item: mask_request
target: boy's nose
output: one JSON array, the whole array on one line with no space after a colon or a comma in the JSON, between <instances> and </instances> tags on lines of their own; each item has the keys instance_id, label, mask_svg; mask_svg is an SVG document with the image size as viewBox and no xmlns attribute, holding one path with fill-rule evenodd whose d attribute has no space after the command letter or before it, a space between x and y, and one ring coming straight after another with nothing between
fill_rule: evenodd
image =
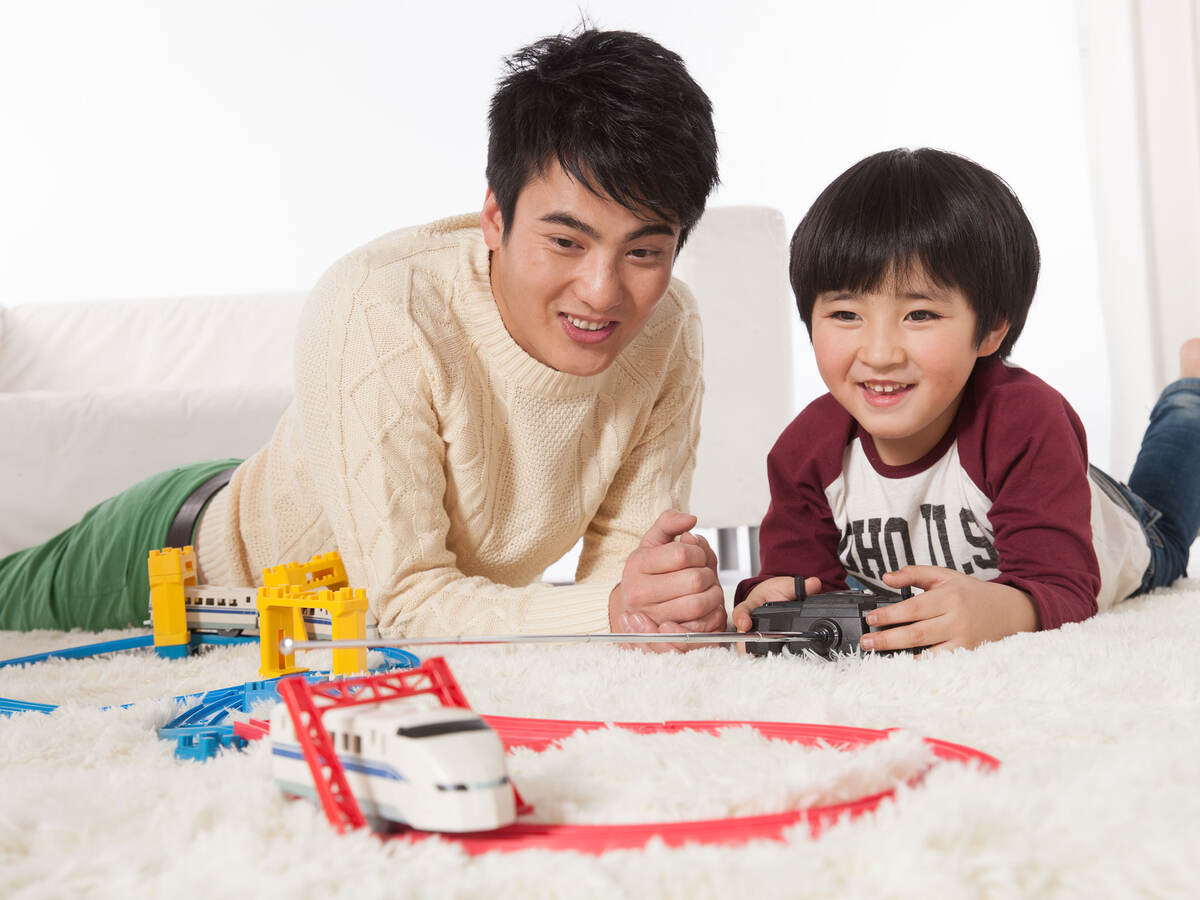
<instances>
[{"instance_id":1,"label":"boy's nose","mask_svg":"<svg viewBox=\"0 0 1200 900\"><path fill-rule=\"evenodd\" d=\"M874 327L865 329L859 351L859 358L866 364L874 368L880 369L901 364L904 360L905 354L902 342L898 340L892 329L884 327Z\"/></svg>"}]
</instances>

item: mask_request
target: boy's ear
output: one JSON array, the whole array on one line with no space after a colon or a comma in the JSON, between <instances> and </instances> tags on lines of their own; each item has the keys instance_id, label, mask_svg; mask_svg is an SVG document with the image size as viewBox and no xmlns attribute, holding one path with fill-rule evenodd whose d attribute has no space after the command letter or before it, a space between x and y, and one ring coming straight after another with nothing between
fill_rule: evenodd
<instances>
[{"instance_id":1,"label":"boy's ear","mask_svg":"<svg viewBox=\"0 0 1200 900\"><path fill-rule=\"evenodd\" d=\"M1002 322L993 329L985 334L977 349L977 358L981 358L989 356L997 350L1007 335L1010 327L1008 322Z\"/></svg>"},{"instance_id":2,"label":"boy's ear","mask_svg":"<svg viewBox=\"0 0 1200 900\"><path fill-rule=\"evenodd\" d=\"M490 187L486 191L485 199L481 213L481 226L487 247L493 251L498 250L503 242L504 236L504 227L503 218L500 206Z\"/></svg>"}]
</instances>

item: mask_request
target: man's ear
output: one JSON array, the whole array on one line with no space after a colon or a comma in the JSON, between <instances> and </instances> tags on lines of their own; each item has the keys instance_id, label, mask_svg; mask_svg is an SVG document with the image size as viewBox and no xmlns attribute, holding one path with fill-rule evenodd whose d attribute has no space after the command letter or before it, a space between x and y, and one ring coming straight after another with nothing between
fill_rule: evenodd
<instances>
[{"instance_id":1,"label":"man's ear","mask_svg":"<svg viewBox=\"0 0 1200 900\"><path fill-rule=\"evenodd\" d=\"M504 223L500 206L493 192L489 186L486 193L481 215L481 226L487 247L492 251L498 250L503 242L504 236Z\"/></svg>"},{"instance_id":2,"label":"man's ear","mask_svg":"<svg viewBox=\"0 0 1200 900\"><path fill-rule=\"evenodd\" d=\"M981 358L989 356L995 352L1000 346L1007 334L1010 327L1008 322L1002 322L984 335L977 350L977 358Z\"/></svg>"}]
</instances>

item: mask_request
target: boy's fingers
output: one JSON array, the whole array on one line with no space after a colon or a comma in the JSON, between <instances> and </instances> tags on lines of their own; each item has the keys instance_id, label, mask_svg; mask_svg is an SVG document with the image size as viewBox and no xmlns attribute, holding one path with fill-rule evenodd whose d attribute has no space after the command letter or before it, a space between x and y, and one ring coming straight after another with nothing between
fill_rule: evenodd
<instances>
[{"instance_id":1,"label":"boy's fingers","mask_svg":"<svg viewBox=\"0 0 1200 900\"><path fill-rule=\"evenodd\" d=\"M894 572L885 573L882 578L890 587L917 587L923 590L928 590L940 584L957 573L953 570L942 567L908 565Z\"/></svg>"},{"instance_id":2,"label":"boy's fingers","mask_svg":"<svg viewBox=\"0 0 1200 900\"><path fill-rule=\"evenodd\" d=\"M742 632L748 631L752 625L751 612L774 598L765 595L764 591L756 595L748 598L734 608L732 615L732 620L735 630Z\"/></svg>"},{"instance_id":3,"label":"boy's fingers","mask_svg":"<svg viewBox=\"0 0 1200 900\"><path fill-rule=\"evenodd\" d=\"M902 601L877 608L866 613L864 619L869 626L886 626L904 624L928 617L922 613L928 602L923 599L925 595L921 594Z\"/></svg>"},{"instance_id":4,"label":"boy's fingers","mask_svg":"<svg viewBox=\"0 0 1200 900\"><path fill-rule=\"evenodd\" d=\"M860 647L866 651L876 651L899 650L938 644L945 640L947 636L942 634L935 624L936 620L924 620L888 630L866 634L860 639Z\"/></svg>"}]
</instances>

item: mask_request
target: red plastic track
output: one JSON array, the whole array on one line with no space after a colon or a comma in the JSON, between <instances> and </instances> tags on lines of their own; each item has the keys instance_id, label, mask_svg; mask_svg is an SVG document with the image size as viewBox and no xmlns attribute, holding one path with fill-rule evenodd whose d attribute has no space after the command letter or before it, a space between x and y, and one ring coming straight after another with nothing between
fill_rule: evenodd
<instances>
[{"instance_id":1,"label":"red plastic track","mask_svg":"<svg viewBox=\"0 0 1200 900\"><path fill-rule=\"evenodd\" d=\"M459 835L439 834L409 830L391 836L400 839L416 840L434 836L457 843L471 856L492 851L512 851L532 849L570 850L598 854L611 850L641 848L654 837L671 847L691 843L733 845L761 839L782 840L785 829L805 823L813 836L843 817L854 818L872 810L896 792L892 789L844 803L761 816L680 822L619 825L574 825L517 823L500 830ZM509 748L521 746L540 751L577 731L616 727L640 733L670 733L688 729L713 733L726 728L748 725L768 737L812 745L822 742L846 751L886 738L890 731L835 726L766 722L690 721L654 723L615 723L532 719L483 716ZM996 759L970 747L925 738L938 760L972 762L989 771L1000 766Z\"/></svg>"}]
</instances>

